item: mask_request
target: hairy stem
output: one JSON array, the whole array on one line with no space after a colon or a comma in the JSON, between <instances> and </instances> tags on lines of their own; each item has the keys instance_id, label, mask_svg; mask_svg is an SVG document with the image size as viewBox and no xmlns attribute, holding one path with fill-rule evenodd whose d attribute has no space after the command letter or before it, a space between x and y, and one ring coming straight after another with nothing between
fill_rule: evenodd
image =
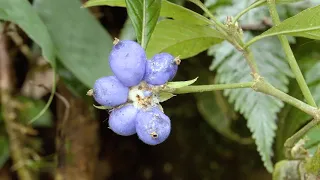
<instances>
[{"instance_id":1,"label":"hairy stem","mask_svg":"<svg viewBox=\"0 0 320 180\"><path fill-rule=\"evenodd\" d=\"M264 93L270 95L279 99L297 108L310 115L314 117L317 117L319 113L317 108L311 106L287 94L276 88L269 83L265 81L262 77L256 77L255 80L255 84L253 85L253 89L256 91Z\"/></svg>"},{"instance_id":2,"label":"hairy stem","mask_svg":"<svg viewBox=\"0 0 320 180\"><path fill-rule=\"evenodd\" d=\"M308 87L306 82L304 78L297 62L292 51L288 41L286 37L283 35L279 35L278 37L284 49L285 53L287 57L288 62L295 76L301 90L308 104L313 105L311 106L317 107L317 106ZM276 8L275 0L267 0L268 4L268 9L269 7L270 14L275 25L281 24L280 23L280 19L278 14Z\"/></svg>"},{"instance_id":3,"label":"hairy stem","mask_svg":"<svg viewBox=\"0 0 320 180\"><path fill-rule=\"evenodd\" d=\"M249 66L251 70L253 76L259 73L257 65L255 61L252 53L250 49L248 48L244 50L243 54L245 58L246 59Z\"/></svg>"},{"instance_id":4,"label":"hairy stem","mask_svg":"<svg viewBox=\"0 0 320 180\"><path fill-rule=\"evenodd\" d=\"M178 94L184 94L189 93L204 92L211 91L228 89L243 88L251 88L254 83L255 82L246 82L242 83L226 84L204 85L200 85L188 86L176 89L171 93Z\"/></svg>"}]
</instances>

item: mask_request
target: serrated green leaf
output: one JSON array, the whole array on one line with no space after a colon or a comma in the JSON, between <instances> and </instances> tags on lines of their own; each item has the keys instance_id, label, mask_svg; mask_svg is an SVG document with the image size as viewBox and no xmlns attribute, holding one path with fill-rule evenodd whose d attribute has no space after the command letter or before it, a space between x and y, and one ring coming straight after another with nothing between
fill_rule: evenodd
<instances>
[{"instance_id":1,"label":"serrated green leaf","mask_svg":"<svg viewBox=\"0 0 320 180\"><path fill-rule=\"evenodd\" d=\"M223 41L222 36L219 32L212 28L208 26L197 25L193 25L187 24L182 21L172 20L161 20L157 25L148 45L146 52L148 57L152 57L153 55L161 52L165 52L173 54L175 56L180 56L180 59L183 59L194 56L205 50L211 46L220 42Z\"/></svg>"},{"instance_id":2,"label":"serrated green leaf","mask_svg":"<svg viewBox=\"0 0 320 180\"><path fill-rule=\"evenodd\" d=\"M188 86L192 84L197 81L198 77L195 78L191 80L185 81L184 81L168 82L167 85L169 88L173 88L176 89Z\"/></svg>"},{"instance_id":3,"label":"serrated green leaf","mask_svg":"<svg viewBox=\"0 0 320 180\"><path fill-rule=\"evenodd\" d=\"M97 20L92 16L88 10L79 8L81 5L80 1L76 0L57 0L53 1L35 0L34 5L40 16L48 28L51 36L57 48L57 54L61 63L68 69L83 83L88 87L92 87L96 79L97 79L103 76L111 75L112 73L109 67L108 60L108 56L112 48L112 41L113 41L109 35Z\"/></svg>"},{"instance_id":4,"label":"serrated green leaf","mask_svg":"<svg viewBox=\"0 0 320 180\"><path fill-rule=\"evenodd\" d=\"M209 20L201 15L188 9L176 4L170 2L165 0L162 0L162 4L161 5L162 7L160 11L160 15L161 17L165 17L183 21L188 24L193 24L206 25L211 24L210 20ZM125 7L125 0L91 0L86 2L83 6L84 7L89 7L103 5Z\"/></svg>"},{"instance_id":5,"label":"serrated green leaf","mask_svg":"<svg viewBox=\"0 0 320 180\"><path fill-rule=\"evenodd\" d=\"M0 1L0 19L7 20L5 21L10 21L16 24L35 42L42 48L43 56L51 63L55 63L55 51L54 46L47 28L43 22L34 10L29 2L24 0L11 0L9 1Z\"/></svg>"},{"instance_id":6,"label":"serrated green leaf","mask_svg":"<svg viewBox=\"0 0 320 180\"><path fill-rule=\"evenodd\" d=\"M177 96L173 94L168 92L160 92L159 95L159 102L163 102L168 100L175 96Z\"/></svg>"},{"instance_id":7,"label":"serrated green leaf","mask_svg":"<svg viewBox=\"0 0 320 180\"><path fill-rule=\"evenodd\" d=\"M161 6L161 0L134 0L136 1L129 0L125 0L127 9L128 15L131 20L136 33L138 42L139 42L144 49L147 47L149 41L153 31L155 27L159 17Z\"/></svg>"},{"instance_id":8,"label":"serrated green leaf","mask_svg":"<svg viewBox=\"0 0 320 180\"><path fill-rule=\"evenodd\" d=\"M0 136L0 170L2 167L6 162L9 158L10 154L9 149L9 144L8 137L2 136Z\"/></svg>"},{"instance_id":9,"label":"serrated green leaf","mask_svg":"<svg viewBox=\"0 0 320 180\"><path fill-rule=\"evenodd\" d=\"M256 39L260 39L271 36L278 35L287 35L305 37L307 38L320 40L320 19L318 18L320 15L320 5L318 5L318 6L310 8L307 9L303 11L292 17L285 20L279 24L271 28L265 32L254 38Z\"/></svg>"},{"instance_id":10,"label":"serrated green leaf","mask_svg":"<svg viewBox=\"0 0 320 180\"><path fill-rule=\"evenodd\" d=\"M247 120L247 125L253 134L257 147L265 166L270 173L273 168L271 158L273 154L272 149L273 140L275 135L277 114L283 106L282 102L270 96L255 92L251 89L238 89L230 90L224 90L224 94L228 97L229 102L234 104L235 110L241 112ZM254 44L251 49L255 58L261 74L272 84L286 93L288 90L287 85L292 74L289 67L285 62L285 56L283 53L281 46L276 38L270 38L262 43ZM210 49L209 55L214 55L215 58L211 66L211 70L217 69L217 83L231 83L251 81L250 69L241 53L234 48L228 42L224 42ZM245 39L249 39L252 35L248 33L245 33Z\"/></svg>"},{"instance_id":11,"label":"serrated green leaf","mask_svg":"<svg viewBox=\"0 0 320 180\"><path fill-rule=\"evenodd\" d=\"M40 100L35 100L27 97L21 96L17 97L17 99L19 102L21 106L21 109L19 109L18 118L23 124L26 124L34 117L44 108L46 104L44 101ZM34 127L50 127L53 125L52 116L53 116L50 110L47 110L31 125Z\"/></svg>"}]
</instances>

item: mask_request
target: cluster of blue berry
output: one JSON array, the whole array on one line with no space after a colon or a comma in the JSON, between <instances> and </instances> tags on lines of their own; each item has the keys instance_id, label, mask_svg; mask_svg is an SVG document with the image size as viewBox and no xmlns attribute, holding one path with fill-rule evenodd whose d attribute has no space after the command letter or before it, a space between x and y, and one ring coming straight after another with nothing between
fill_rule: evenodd
<instances>
[{"instance_id":1,"label":"cluster of blue berry","mask_svg":"<svg viewBox=\"0 0 320 180\"><path fill-rule=\"evenodd\" d=\"M100 78L95 82L93 89L93 97L98 103L104 106L108 106L112 108L109 118L109 126L111 130L120 135L127 136L137 134L140 140L149 145L156 145L161 143L167 139L171 130L171 123L169 117L164 114L159 102L159 90L169 81L173 79L177 71L180 60L167 53L162 53L154 55L151 60L147 60L146 54L144 50L139 44L134 41L116 39L112 50L109 57L109 63L114 75Z\"/></svg>"}]
</instances>

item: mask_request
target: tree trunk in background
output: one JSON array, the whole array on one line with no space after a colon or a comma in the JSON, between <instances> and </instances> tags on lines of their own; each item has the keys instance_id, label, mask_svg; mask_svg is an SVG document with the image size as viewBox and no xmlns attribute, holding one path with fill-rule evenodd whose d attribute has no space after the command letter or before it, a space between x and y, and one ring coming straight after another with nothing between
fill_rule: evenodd
<instances>
[{"instance_id":1,"label":"tree trunk in background","mask_svg":"<svg viewBox=\"0 0 320 180\"><path fill-rule=\"evenodd\" d=\"M92 108L79 97L75 97L61 82L58 88L58 92L69 102L70 107L68 110L65 105L61 100L57 98L57 112L58 116L57 129L56 142L57 164L56 180L93 180L98 159L99 144L98 135L98 122L93 113ZM68 117L65 117L66 110L69 111Z\"/></svg>"}]
</instances>

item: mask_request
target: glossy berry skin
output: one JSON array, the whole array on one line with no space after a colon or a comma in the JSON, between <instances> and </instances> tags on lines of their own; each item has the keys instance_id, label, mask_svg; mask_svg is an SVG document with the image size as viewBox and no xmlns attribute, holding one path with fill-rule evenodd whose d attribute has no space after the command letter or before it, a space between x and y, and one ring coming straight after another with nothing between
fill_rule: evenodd
<instances>
[{"instance_id":1,"label":"glossy berry skin","mask_svg":"<svg viewBox=\"0 0 320 180\"><path fill-rule=\"evenodd\" d=\"M93 89L93 96L96 101L100 104L104 106L110 106L112 107L117 106L126 102L128 97L129 89L129 88L125 86L114 76L105 76L107 77L103 77L96 80Z\"/></svg>"},{"instance_id":2,"label":"glossy berry skin","mask_svg":"<svg viewBox=\"0 0 320 180\"><path fill-rule=\"evenodd\" d=\"M132 105L133 104L127 104L129 105L125 105L119 108L114 109L111 113L109 117L109 128L114 132L119 135L125 136L129 136L135 134L136 132L136 118L138 111L139 110Z\"/></svg>"},{"instance_id":3,"label":"glossy berry skin","mask_svg":"<svg viewBox=\"0 0 320 180\"><path fill-rule=\"evenodd\" d=\"M171 55L167 53L159 53L161 54L156 54L151 60L147 61L146 69L146 73L144 79L148 84L155 85L161 85L173 79L177 72L178 66L175 61L175 58Z\"/></svg>"},{"instance_id":4,"label":"glossy berry skin","mask_svg":"<svg viewBox=\"0 0 320 180\"><path fill-rule=\"evenodd\" d=\"M171 129L171 123L169 117L164 114L161 110L155 107L155 108L145 111L141 110L137 115L136 124L136 131L139 138L141 140L145 143L149 145L156 145L161 143L165 141L168 137L170 133Z\"/></svg>"},{"instance_id":5,"label":"glossy berry skin","mask_svg":"<svg viewBox=\"0 0 320 180\"><path fill-rule=\"evenodd\" d=\"M119 41L113 48L110 54L109 59L110 67L114 74L125 86L130 87L134 86L140 83L140 82L143 78L145 73L145 68L147 60L145 52L143 48L137 43L133 41L127 40L122 40L124 41Z\"/></svg>"}]
</instances>

